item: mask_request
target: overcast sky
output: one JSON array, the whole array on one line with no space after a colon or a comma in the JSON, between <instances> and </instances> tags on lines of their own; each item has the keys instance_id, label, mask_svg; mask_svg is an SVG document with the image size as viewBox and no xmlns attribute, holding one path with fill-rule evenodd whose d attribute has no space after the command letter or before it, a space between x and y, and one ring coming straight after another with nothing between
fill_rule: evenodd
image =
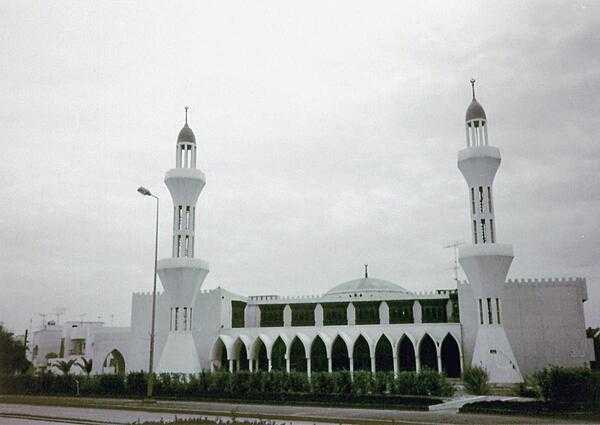
<instances>
[{"instance_id":1,"label":"overcast sky","mask_svg":"<svg viewBox=\"0 0 600 425\"><path fill-rule=\"evenodd\" d=\"M0 1L0 134L3 153L0 171L0 321L18 331L60 306L67 309L66 319L98 319L128 326L132 292L152 289L154 203L135 192L143 184L161 197L160 257L171 256L172 203L162 178L174 166L176 137L184 121L184 105L191 106L190 120L199 148L199 165L208 179L197 206L196 255L212 265L203 288L223 287L242 294L316 294L363 274L363 263L369 263L371 276L389 280L416 291L455 287L452 277L453 252L443 247L453 240L469 240L466 184L456 166L456 153L465 146L464 113L470 101L469 78L477 77L477 96L488 115L490 143L500 148L503 161L495 182L497 240L514 244L515 256L509 277L587 277L590 299L586 303L587 324L600 326L600 2L451 2L292 2L14 2Z\"/></svg>"}]
</instances>

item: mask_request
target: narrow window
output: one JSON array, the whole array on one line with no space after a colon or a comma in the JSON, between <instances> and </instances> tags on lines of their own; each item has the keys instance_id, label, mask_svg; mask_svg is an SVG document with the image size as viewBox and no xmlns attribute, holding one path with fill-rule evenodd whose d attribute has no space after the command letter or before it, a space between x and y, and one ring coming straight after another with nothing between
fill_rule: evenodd
<instances>
[{"instance_id":1,"label":"narrow window","mask_svg":"<svg viewBox=\"0 0 600 425\"><path fill-rule=\"evenodd\" d=\"M473 220L473 227L474 239L474 243L476 244L478 243L477 232L477 224L476 220Z\"/></svg>"},{"instance_id":2,"label":"narrow window","mask_svg":"<svg viewBox=\"0 0 600 425\"><path fill-rule=\"evenodd\" d=\"M478 299L479 303L479 309L480 319L480 323L483 324L484 322L483 315L482 298Z\"/></svg>"},{"instance_id":3,"label":"narrow window","mask_svg":"<svg viewBox=\"0 0 600 425\"><path fill-rule=\"evenodd\" d=\"M496 307L497 319L497 323L499 324L501 323L500 314L500 307L499 298L496 298Z\"/></svg>"},{"instance_id":4,"label":"narrow window","mask_svg":"<svg viewBox=\"0 0 600 425\"><path fill-rule=\"evenodd\" d=\"M479 196L480 212L483 213L483 187L481 186L479 186Z\"/></svg>"},{"instance_id":5,"label":"narrow window","mask_svg":"<svg viewBox=\"0 0 600 425\"><path fill-rule=\"evenodd\" d=\"M189 255L188 256L189 251L189 237L187 234L185 237L185 255L183 256L188 257Z\"/></svg>"},{"instance_id":6,"label":"narrow window","mask_svg":"<svg viewBox=\"0 0 600 425\"><path fill-rule=\"evenodd\" d=\"M490 230L491 242L494 243L495 243L494 225L493 219L491 219L490 222Z\"/></svg>"},{"instance_id":7,"label":"narrow window","mask_svg":"<svg viewBox=\"0 0 600 425\"><path fill-rule=\"evenodd\" d=\"M187 330L187 307L184 307L183 316L183 329L184 331Z\"/></svg>"},{"instance_id":8,"label":"narrow window","mask_svg":"<svg viewBox=\"0 0 600 425\"><path fill-rule=\"evenodd\" d=\"M178 312L179 308L177 306L175 309L175 321L174 323L175 331L179 330L178 329Z\"/></svg>"},{"instance_id":9,"label":"narrow window","mask_svg":"<svg viewBox=\"0 0 600 425\"><path fill-rule=\"evenodd\" d=\"M491 324L493 323L492 309L491 298L487 298L488 319L488 323Z\"/></svg>"},{"instance_id":10,"label":"narrow window","mask_svg":"<svg viewBox=\"0 0 600 425\"><path fill-rule=\"evenodd\" d=\"M492 213L492 202L491 191L491 187L489 186L487 187L488 205L488 212L491 213Z\"/></svg>"},{"instance_id":11,"label":"narrow window","mask_svg":"<svg viewBox=\"0 0 600 425\"><path fill-rule=\"evenodd\" d=\"M174 330L173 329L173 308L170 308L170 331Z\"/></svg>"},{"instance_id":12,"label":"narrow window","mask_svg":"<svg viewBox=\"0 0 600 425\"><path fill-rule=\"evenodd\" d=\"M178 224L177 226L178 230L182 230L182 206L179 206L178 209Z\"/></svg>"},{"instance_id":13,"label":"narrow window","mask_svg":"<svg viewBox=\"0 0 600 425\"><path fill-rule=\"evenodd\" d=\"M191 225L190 218L190 206L186 206L186 229L189 230Z\"/></svg>"},{"instance_id":14,"label":"narrow window","mask_svg":"<svg viewBox=\"0 0 600 425\"><path fill-rule=\"evenodd\" d=\"M481 219L482 237L482 242L485 243L486 243L486 232L485 219Z\"/></svg>"},{"instance_id":15,"label":"narrow window","mask_svg":"<svg viewBox=\"0 0 600 425\"><path fill-rule=\"evenodd\" d=\"M189 312L189 330L192 330L192 307L190 307Z\"/></svg>"},{"instance_id":16,"label":"narrow window","mask_svg":"<svg viewBox=\"0 0 600 425\"><path fill-rule=\"evenodd\" d=\"M474 189L472 186L471 191L471 201L472 213L474 216L475 212L475 200Z\"/></svg>"},{"instance_id":17,"label":"narrow window","mask_svg":"<svg viewBox=\"0 0 600 425\"><path fill-rule=\"evenodd\" d=\"M181 235L178 235L177 238L177 257L180 257L181 255Z\"/></svg>"}]
</instances>

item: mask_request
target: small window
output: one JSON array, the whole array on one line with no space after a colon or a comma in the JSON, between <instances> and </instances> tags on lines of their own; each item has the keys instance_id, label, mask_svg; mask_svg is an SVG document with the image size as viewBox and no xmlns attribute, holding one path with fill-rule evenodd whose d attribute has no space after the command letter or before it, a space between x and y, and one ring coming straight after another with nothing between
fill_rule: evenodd
<instances>
[{"instance_id":1,"label":"small window","mask_svg":"<svg viewBox=\"0 0 600 425\"><path fill-rule=\"evenodd\" d=\"M178 329L178 313L179 309L177 306L175 309L175 315L174 330L177 331Z\"/></svg>"},{"instance_id":2,"label":"small window","mask_svg":"<svg viewBox=\"0 0 600 425\"><path fill-rule=\"evenodd\" d=\"M495 243L494 225L493 219L491 219L490 222L490 230L491 242L494 243Z\"/></svg>"},{"instance_id":3,"label":"small window","mask_svg":"<svg viewBox=\"0 0 600 425\"><path fill-rule=\"evenodd\" d=\"M487 187L488 205L488 212L490 213L494 212L492 210L492 204L491 187L489 186Z\"/></svg>"},{"instance_id":4,"label":"small window","mask_svg":"<svg viewBox=\"0 0 600 425\"><path fill-rule=\"evenodd\" d=\"M497 319L497 323L500 324L501 322L501 318L500 307L499 298L496 298L496 307Z\"/></svg>"},{"instance_id":5,"label":"small window","mask_svg":"<svg viewBox=\"0 0 600 425\"><path fill-rule=\"evenodd\" d=\"M478 243L477 232L477 224L476 220L473 220L473 227L474 239L474 243L476 244Z\"/></svg>"},{"instance_id":6,"label":"small window","mask_svg":"<svg viewBox=\"0 0 600 425\"><path fill-rule=\"evenodd\" d=\"M486 235L486 230L485 219L481 219L482 238L482 242L485 243L486 243L487 240Z\"/></svg>"},{"instance_id":7,"label":"small window","mask_svg":"<svg viewBox=\"0 0 600 425\"><path fill-rule=\"evenodd\" d=\"M475 200L474 189L472 186L471 191L471 205L472 213L474 216L475 212Z\"/></svg>"},{"instance_id":8,"label":"small window","mask_svg":"<svg viewBox=\"0 0 600 425\"><path fill-rule=\"evenodd\" d=\"M478 299L479 303L479 308L480 320L480 324L484 324L483 313L482 298Z\"/></svg>"},{"instance_id":9,"label":"small window","mask_svg":"<svg viewBox=\"0 0 600 425\"><path fill-rule=\"evenodd\" d=\"M481 186L479 186L479 198L480 212L483 213L483 187Z\"/></svg>"},{"instance_id":10,"label":"small window","mask_svg":"<svg viewBox=\"0 0 600 425\"><path fill-rule=\"evenodd\" d=\"M493 323L492 308L491 298L487 298L488 319L488 323L491 324Z\"/></svg>"}]
</instances>

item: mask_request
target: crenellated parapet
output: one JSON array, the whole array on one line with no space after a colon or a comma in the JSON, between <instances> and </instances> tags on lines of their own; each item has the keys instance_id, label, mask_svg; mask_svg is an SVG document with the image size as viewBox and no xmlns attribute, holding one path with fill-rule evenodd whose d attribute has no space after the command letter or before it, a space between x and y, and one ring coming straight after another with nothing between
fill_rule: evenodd
<instances>
[{"instance_id":1,"label":"crenellated parapet","mask_svg":"<svg viewBox=\"0 0 600 425\"><path fill-rule=\"evenodd\" d=\"M505 282L505 287L512 289L527 289L531 288L538 289L550 288L567 287L572 287L581 291L581 297L582 301L586 301L588 298L586 278L580 277L562 277L560 278L532 278L510 279Z\"/></svg>"}]
</instances>

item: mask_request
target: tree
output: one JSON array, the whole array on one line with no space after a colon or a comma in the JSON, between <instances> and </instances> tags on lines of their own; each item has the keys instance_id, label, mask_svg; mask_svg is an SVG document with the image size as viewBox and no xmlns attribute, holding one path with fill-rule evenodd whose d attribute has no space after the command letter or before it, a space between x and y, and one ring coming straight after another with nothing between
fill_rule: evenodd
<instances>
[{"instance_id":1,"label":"tree","mask_svg":"<svg viewBox=\"0 0 600 425\"><path fill-rule=\"evenodd\" d=\"M81 359L82 363L76 363L76 366L80 368L89 377L92 371L93 365L93 359L88 360L83 357L81 357Z\"/></svg>"},{"instance_id":2,"label":"tree","mask_svg":"<svg viewBox=\"0 0 600 425\"><path fill-rule=\"evenodd\" d=\"M69 375L70 371L72 367L75 363L77 359L71 359L67 361L62 360L57 362L54 366L58 368L63 374L64 375Z\"/></svg>"},{"instance_id":3,"label":"tree","mask_svg":"<svg viewBox=\"0 0 600 425\"><path fill-rule=\"evenodd\" d=\"M12 333L9 332L0 325L0 375L13 375L19 373L24 373L31 367L31 363L26 359L26 348L23 343L16 341Z\"/></svg>"}]
</instances>

